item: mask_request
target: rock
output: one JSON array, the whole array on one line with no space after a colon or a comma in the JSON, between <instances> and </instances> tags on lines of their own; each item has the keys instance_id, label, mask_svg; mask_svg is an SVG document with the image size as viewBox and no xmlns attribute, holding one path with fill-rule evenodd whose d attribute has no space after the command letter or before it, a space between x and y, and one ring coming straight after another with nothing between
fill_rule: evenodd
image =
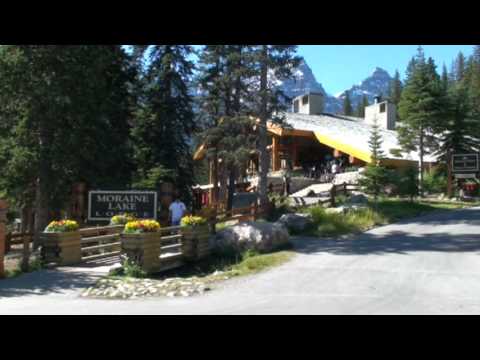
<instances>
[{"instance_id":1,"label":"rock","mask_svg":"<svg viewBox=\"0 0 480 360\"><path fill-rule=\"evenodd\" d=\"M261 252L269 252L277 248L289 243L289 235L287 229L283 224L279 223L246 222L223 230L218 233L214 241L214 247L219 250L229 249L233 249L237 251L254 250Z\"/></svg>"},{"instance_id":2,"label":"rock","mask_svg":"<svg viewBox=\"0 0 480 360\"><path fill-rule=\"evenodd\" d=\"M302 232L308 227L313 224L310 214L284 214L277 222L286 225L287 229L292 230L298 232Z\"/></svg>"},{"instance_id":3,"label":"rock","mask_svg":"<svg viewBox=\"0 0 480 360\"><path fill-rule=\"evenodd\" d=\"M343 206L339 206L341 207L331 208L329 208L325 209L325 212L328 213L341 214L345 214L347 212L347 208Z\"/></svg>"},{"instance_id":4,"label":"rock","mask_svg":"<svg viewBox=\"0 0 480 360\"><path fill-rule=\"evenodd\" d=\"M345 202L346 205L367 205L368 203L368 199L365 195L361 194L356 194L358 195L353 195L348 199Z\"/></svg>"}]
</instances>

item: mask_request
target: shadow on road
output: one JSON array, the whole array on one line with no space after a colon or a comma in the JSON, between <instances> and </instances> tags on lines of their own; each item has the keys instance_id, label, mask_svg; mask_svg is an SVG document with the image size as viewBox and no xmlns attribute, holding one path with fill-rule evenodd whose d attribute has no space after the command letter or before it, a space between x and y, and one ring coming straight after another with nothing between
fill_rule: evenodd
<instances>
[{"instance_id":1,"label":"shadow on road","mask_svg":"<svg viewBox=\"0 0 480 360\"><path fill-rule=\"evenodd\" d=\"M428 215L411 220L397 223L391 231L376 233L375 230L354 236L349 239L296 238L295 243L295 250L301 253L310 254L324 252L341 255L362 255L388 253L406 254L410 252L423 251L456 252L471 252L480 251L480 209L476 208ZM454 234L446 232L442 232L439 226L464 224L469 225L460 233ZM424 226L422 233L414 233L408 230L408 225L420 225ZM404 226L406 230L398 230L398 225Z\"/></svg>"},{"instance_id":2,"label":"shadow on road","mask_svg":"<svg viewBox=\"0 0 480 360\"><path fill-rule=\"evenodd\" d=\"M78 290L89 287L97 281L98 275L80 270L44 270L22 275L16 278L7 279L0 281L0 305L1 303L1 298L35 295L51 295L56 293L60 294L70 290Z\"/></svg>"}]
</instances>

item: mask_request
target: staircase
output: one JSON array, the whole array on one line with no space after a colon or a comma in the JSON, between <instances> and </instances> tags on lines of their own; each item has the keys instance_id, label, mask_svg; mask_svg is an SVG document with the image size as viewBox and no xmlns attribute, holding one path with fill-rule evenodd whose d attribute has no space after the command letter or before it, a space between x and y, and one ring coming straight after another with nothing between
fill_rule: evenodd
<instances>
[{"instance_id":1,"label":"staircase","mask_svg":"<svg viewBox=\"0 0 480 360\"><path fill-rule=\"evenodd\" d=\"M321 183L311 185L295 193L290 195L290 197L296 206L306 206L315 205L329 198L333 183ZM351 184L356 184L360 175L360 172L351 172L349 173L344 173L338 174L335 178L334 184L339 185L344 183Z\"/></svg>"}]
</instances>

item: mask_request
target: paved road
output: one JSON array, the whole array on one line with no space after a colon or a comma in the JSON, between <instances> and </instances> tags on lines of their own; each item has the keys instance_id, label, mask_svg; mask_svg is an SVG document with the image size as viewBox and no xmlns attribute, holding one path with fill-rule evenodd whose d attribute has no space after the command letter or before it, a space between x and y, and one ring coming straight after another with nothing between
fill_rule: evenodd
<instances>
[{"instance_id":1,"label":"paved road","mask_svg":"<svg viewBox=\"0 0 480 360\"><path fill-rule=\"evenodd\" d=\"M219 289L200 297L176 299L156 299L124 301L87 300L78 297L78 289L87 286L101 274L101 269L87 273L81 270L39 272L14 280L0 282L0 314L461 314L480 313L480 208L445 213L433 214L404 223L382 227L348 240L295 239L298 254L294 260L280 267L253 277L229 281ZM39 280L43 280L43 286L34 286Z\"/></svg>"}]
</instances>

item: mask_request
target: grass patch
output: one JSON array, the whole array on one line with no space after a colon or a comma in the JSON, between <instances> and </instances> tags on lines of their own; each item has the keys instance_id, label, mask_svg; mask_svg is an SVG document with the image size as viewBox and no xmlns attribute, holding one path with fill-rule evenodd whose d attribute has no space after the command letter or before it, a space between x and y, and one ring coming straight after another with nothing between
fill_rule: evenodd
<instances>
[{"instance_id":1,"label":"grass patch","mask_svg":"<svg viewBox=\"0 0 480 360\"><path fill-rule=\"evenodd\" d=\"M389 224L400 220L420 216L438 210L451 210L469 207L476 204L461 202L437 201L427 201L411 202L403 200L384 199L375 204L370 204L367 208L349 211L345 214L334 213L330 213L321 207L312 207L307 210L312 216L313 226L305 231L303 235L322 237L331 237L366 231L376 226Z\"/></svg>"},{"instance_id":2,"label":"grass patch","mask_svg":"<svg viewBox=\"0 0 480 360\"><path fill-rule=\"evenodd\" d=\"M251 275L261 272L273 267L278 266L288 261L296 254L291 250L292 246L289 245L280 249L276 252L266 254L262 254L252 251L247 251L242 253L226 252L214 254L208 258L198 262L187 264L180 268L167 271L161 274L148 276L138 271L131 266L130 267L132 271L126 271L122 268L111 271L108 277L109 279L118 280L122 279L127 282L136 278L148 278L160 280L164 280L170 278L182 278L186 280L190 278L202 278L206 283L233 277Z\"/></svg>"},{"instance_id":3,"label":"grass patch","mask_svg":"<svg viewBox=\"0 0 480 360\"><path fill-rule=\"evenodd\" d=\"M15 268L10 270L6 270L5 273L5 277L8 278L14 278L20 276L25 273L29 273L37 271L43 269L43 265L40 259L36 258L37 259L30 260L29 267L27 271L26 272L22 271L20 264Z\"/></svg>"},{"instance_id":4,"label":"grass patch","mask_svg":"<svg viewBox=\"0 0 480 360\"><path fill-rule=\"evenodd\" d=\"M242 276L254 274L265 270L274 267L278 266L290 260L294 256L293 252L289 251L281 251L276 253L266 254L256 254L252 256L243 256L241 261L229 267L227 274L234 276Z\"/></svg>"}]
</instances>

